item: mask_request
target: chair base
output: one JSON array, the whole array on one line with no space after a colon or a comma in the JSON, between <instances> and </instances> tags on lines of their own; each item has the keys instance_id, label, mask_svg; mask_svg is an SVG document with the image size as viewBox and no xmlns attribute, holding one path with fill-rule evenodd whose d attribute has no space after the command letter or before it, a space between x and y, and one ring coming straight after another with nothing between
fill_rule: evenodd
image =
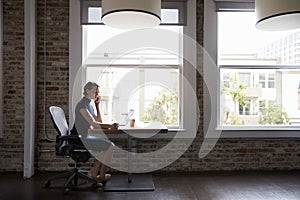
<instances>
[{"instance_id":1,"label":"chair base","mask_svg":"<svg viewBox=\"0 0 300 200\"><path fill-rule=\"evenodd\" d=\"M51 181L58 179L66 179L66 181L63 186L63 193L66 194L67 194L71 185L74 186L78 186L78 182L79 178L86 180L90 183L92 183L92 190L94 190L98 188L98 184L97 180L94 179L89 176L88 176L86 171L80 170L77 168L75 168L70 171L63 173L51 176L52 177L48 177L47 181L45 183L45 188L49 188L51 184Z\"/></svg>"}]
</instances>

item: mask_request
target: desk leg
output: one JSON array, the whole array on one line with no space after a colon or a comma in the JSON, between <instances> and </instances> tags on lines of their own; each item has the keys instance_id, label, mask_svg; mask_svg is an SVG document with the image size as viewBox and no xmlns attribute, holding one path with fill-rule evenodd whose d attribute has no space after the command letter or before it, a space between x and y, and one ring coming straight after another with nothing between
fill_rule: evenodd
<instances>
[{"instance_id":1,"label":"desk leg","mask_svg":"<svg viewBox=\"0 0 300 200\"><path fill-rule=\"evenodd\" d=\"M113 191L111 192L120 191L154 191L155 189L152 176L151 174L133 174L132 171L132 149L136 149L132 147L133 140L136 141L128 133L128 172L127 174L113 175L111 179L109 180L105 186L104 192L105 191Z\"/></svg>"},{"instance_id":2,"label":"desk leg","mask_svg":"<svg viewBox=\"0 0 300 200\"><path fill-rule=\"evenodd\" d=\"M132 157L131 155L132 151L131 153L132 149L132 135L131 137L128 133L128 145L127 143L128 147L127 145L128 149L128 183L131 183L132 181Z\"/></svg>"}]
</instances>

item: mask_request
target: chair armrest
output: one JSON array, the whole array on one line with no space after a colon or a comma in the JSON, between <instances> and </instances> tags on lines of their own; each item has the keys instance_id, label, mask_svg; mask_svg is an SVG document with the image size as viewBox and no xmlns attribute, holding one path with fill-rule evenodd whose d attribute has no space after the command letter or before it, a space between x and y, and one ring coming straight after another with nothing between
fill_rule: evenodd
<instances>
[{"instance_id":1,"label":"chair armrest","mask_svg":"<svg viewBox=\"0 0 300 200\"><path fill-rule=\"evenodd\" d=\"M60 142L68 141L72 139L79 139L80 141L81 137L77 135L66 135L64 136L59 136L58 140L60 140ZM84 145L76 144L69 144L68 146L69 150L73 150L77 149L79 150L86 149Z\"/></svg>"},{"instance_id":2,"label":"chair armrest","mask_svg":"<svg viewBox=\"0 0 300 200\"><path fill-rule=\"evenodd\" d=\"M70 144L66 143L73 139L79 139L81 138L77 135L67 135L61 136L57 135L56 140L56 144L55 146L56 150L56 154L60 155L69 154L77 150L86 150L85 146L78 144Z\"/></svg>"},{"instance_id":3,"label":"chair armrest","mask_svg":"<svg viewBox=\"0 0 300 200\"><path fill-rule=\"evenodd\" d=\"M73 139L77 139L80 137L77 135L66 135L62 136L58 136L58 138L56 139L64 141L67 140Z\"/></svg>"}]
</instances>

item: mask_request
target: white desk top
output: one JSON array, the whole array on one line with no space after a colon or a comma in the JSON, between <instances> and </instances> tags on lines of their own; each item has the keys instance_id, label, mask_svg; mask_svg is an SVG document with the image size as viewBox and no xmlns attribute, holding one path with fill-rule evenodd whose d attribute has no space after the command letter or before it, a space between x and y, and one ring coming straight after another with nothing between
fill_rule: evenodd
<instances>
[{"instance_id":1,"label":"white desk top","mask_svg":"<svg viewBox=\"0 0 300 200\"><path fill-rule=\"evenodd\" d=\"M134 127L129 127L129 125L125 126L119 126L119 128L118 130L114 130L94 129L90 129L88 130L88 134L94 136L99 136L104 133L107 134L117 134L115 133L123 134L123 133L135 136L135 137L138 135L144 135L144 137L150 137L158 133L166 133L168 132L168 128L160 122L136 122Z\"/></svg>"}]
</instances>

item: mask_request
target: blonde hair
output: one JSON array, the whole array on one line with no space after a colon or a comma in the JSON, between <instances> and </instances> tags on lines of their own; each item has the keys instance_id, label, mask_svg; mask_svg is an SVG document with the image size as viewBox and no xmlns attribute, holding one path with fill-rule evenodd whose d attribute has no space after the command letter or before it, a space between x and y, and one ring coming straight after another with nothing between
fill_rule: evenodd
<instances>
[{"instance_id":1,"label":"blonde hair","mask_svg":"<svg viewBox=\"0 0 300 200\"><path fill-rule=\"evenodd\" d=\"M98 88L99 86L97 83L93 82L90 82L86 83L86 85L84 87L83 95L87 95L87 93L88 95L87 90L90 90L94 87Z\"/></svg>"}]
</instances>

